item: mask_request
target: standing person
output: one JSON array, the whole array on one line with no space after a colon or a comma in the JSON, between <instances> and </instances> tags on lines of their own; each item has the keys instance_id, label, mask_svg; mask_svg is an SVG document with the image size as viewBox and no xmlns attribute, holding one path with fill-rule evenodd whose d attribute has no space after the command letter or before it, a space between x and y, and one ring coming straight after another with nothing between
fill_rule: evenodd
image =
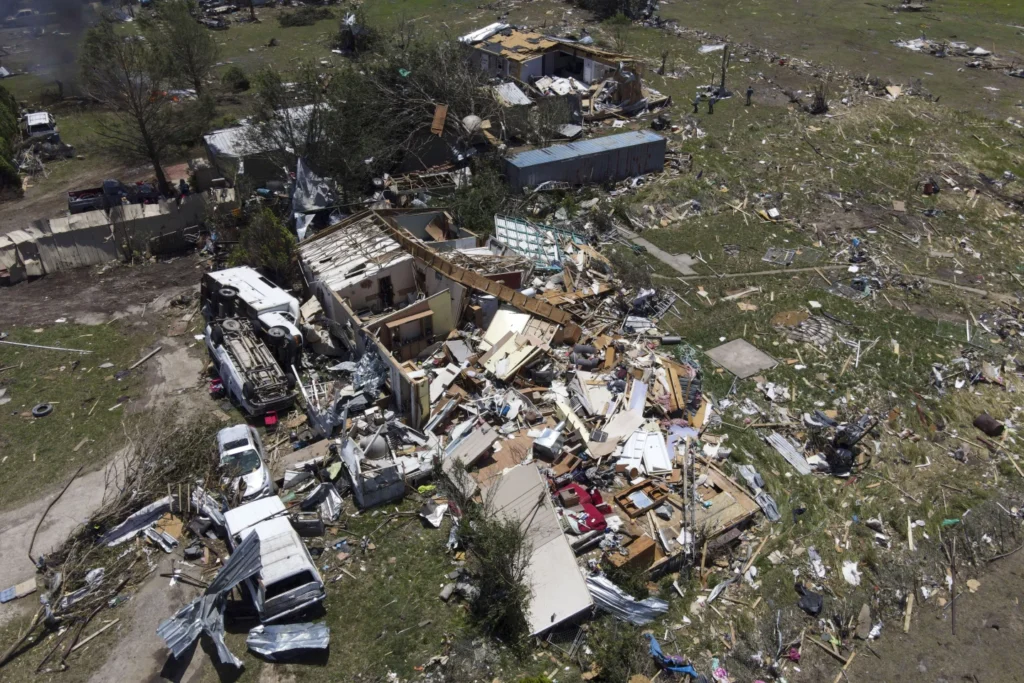
<instances>
[{"instance_id":1,"label":"standing person","mask_svg":"<svg viewBox=\"0 0 1024 683\"><path fill-rule=\"evenodd\" d=\"M752 85L748 85L746 92L746 106L751 106L752 102L752 98L754 91Z\"/></svg>"},{"instance_id":2,"label":"standing person","mask_svg":"<svg viewBox=\"0 0 1024 683\"><path fill-rule=\"evenodd\" d=\"M717 96L713 95L708 99L709 106L708 111L709 115L713 113L714 105L717 100Z\"/></svg>"},{"instance_id":3,"label":"standing person","mask_svg":"<svg viewBox=\"0 0 1024 683\"><path fill-rule=\"evenodd\" d=\"M700 102L700 97L699 92L695 97L693 103L693 114L697 114Z\"/></svg>"}]
</instances>

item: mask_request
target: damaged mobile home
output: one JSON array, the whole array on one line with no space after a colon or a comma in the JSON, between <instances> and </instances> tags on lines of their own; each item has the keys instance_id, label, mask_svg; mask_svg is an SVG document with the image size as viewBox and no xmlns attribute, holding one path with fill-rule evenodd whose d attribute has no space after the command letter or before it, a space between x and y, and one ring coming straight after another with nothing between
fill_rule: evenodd
<instances>
[{"instance_id":1,"label":"damaged mobile home","mask_svg":"<svg viewBox=\"0 0 1024 683\"><path fill-rule=\"evenodd\" d=\"M591 45L523 30L504 23L495 23L460 37L460 41L472 51L472 57L480 70L496 79L508 82L512 87L505 86L498 94L499 100L514 106L525 103L530 99L519 91L518 83L538 98L556 97L574 99L585 120L594 121L616 116L630 115L666 104L670 99L644 85L642 78L642 63L639 59L602 50Z\"/></svg>"}]
</instances>

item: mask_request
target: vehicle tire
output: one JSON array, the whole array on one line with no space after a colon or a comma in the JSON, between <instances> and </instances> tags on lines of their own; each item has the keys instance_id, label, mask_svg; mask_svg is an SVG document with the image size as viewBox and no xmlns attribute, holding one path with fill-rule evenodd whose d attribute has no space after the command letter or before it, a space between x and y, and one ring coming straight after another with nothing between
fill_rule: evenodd
<instances>
[{"instance_id":1,"label":"vehicle tire","mask_svg":"<svg viewBox=\"0 0 1024 683\"><path fill-rule=\"evenodd\" d=\"M223 331L220 325L216 324L211 327L211 339L215 346L223 346L224 336Z\"/></svg>"},{"instance_id":2,"label":"vehicle tire","mask_svg":"<svg viewBox=\"0 0 1024 683\"><path fill-rule=\"evenodd\" d=\"M268 328L267 333L268 342L274 346L284 346L289 341L289 334L287 328L280 326Z\"/></svg>"},{"instance_id":3,"label":"vehicle tire","mask_svg":"<svg viewBox=\"0 0 1024 683\"><path fill-rule=\"evenodd\" d=\"M222 324L223 331L234 333L240 332L242 328L241 322L234 318L224 320Z\"/></svg>"},{"instance_id":4,"label":"vehicle tire","mask_svg":"<svg viewBox=\"0 0 1024 683\"><path fill-rule=\"evenodd\" d=\"M252 383L246 380L242 387L242 396L247 400L253 399L254 394L254 387Z\"/></svg>"},{"instance_id":5,"label":"vehicle tire","mask_svg":"<svg viewBox=\"0 0 1024 683\"><path fill-rule=\"evenodd\" d=\"M31 412L34 418L41 418L50 415L53 411L53 405L49 403L40 403L33 407Z\"/></svg>"},{"instance_id":6,"label":"vehicle tire","mask_svg":"<svg viewBox=\"0 0 1024 683\"><path fill-rule=\"evenodd\" d=\"M219 313L219 317L225 318L229 318L235 314L236 305L236 298L238 294L238 290L232 287L223 287L218 290L218 297L219 303L218 307Z\"/></svg>"}]
</instances>

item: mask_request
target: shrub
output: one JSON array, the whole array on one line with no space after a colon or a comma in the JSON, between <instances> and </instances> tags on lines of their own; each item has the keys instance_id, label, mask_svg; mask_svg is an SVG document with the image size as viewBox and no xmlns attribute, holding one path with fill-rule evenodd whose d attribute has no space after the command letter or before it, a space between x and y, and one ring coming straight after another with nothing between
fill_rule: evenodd
<instances>
[{"instance_id":1,"label":"shrub","mask_svg":"<svg viewBox=\"0 0 1024 683\"><path fill-rule=\"evenodd\" d=\"M264 270L271 279L285 287L290 286L296 274L296 261L295 254L296 240L293 234L269 208L261 208L252 215L247 225L240 229L239 241L231 257L232 265L247 265Z\"/></svg>"},{"instance_id":2,"label":"shrub","mask_svg":"<svg viewBox=\"0 0 1024 683\"><path fill-rule=\"evenodd\" d=\"M236 65L232 65L227 68L221 78L222 85L229 90L236 93L247 91L250 87L250 83L249 78L245 71Z\"/></svg>"},{"instance_id":3,"label":"shrub","mask_svg":"<svg viewBox=\"0 0 1024 683\"><path fill-rule=\"evenodd\" d=\"M17 100L4 88L0 86L0 194L7 195L11 193L21 196L22 192L21 180L17 171L11 161L13 157L15 147L20 140L20 135Z\"/></svg>"}]
</instances>

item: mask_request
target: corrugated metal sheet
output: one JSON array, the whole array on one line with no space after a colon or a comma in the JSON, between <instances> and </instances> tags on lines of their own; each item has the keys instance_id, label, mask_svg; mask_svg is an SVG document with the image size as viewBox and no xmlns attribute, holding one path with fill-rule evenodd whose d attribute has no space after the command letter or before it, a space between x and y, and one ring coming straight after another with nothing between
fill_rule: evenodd
<instances>
[{"instance_id":1,"label":"corrugated metal sheet","mask_svg":"<svg viewBox=\"0 0 1024 683\"><path fill-rule=\"evenodd\" d=\"M626 133L523 152L506 160L506 174L512 187L518 189L533 187L545 182L560 181L578 185L587 183L611 181L663 170L667 144L666 139L650 131L635 131Z\"/></svg>"},{"instance_id":2,"label":"corrugated metal sheet","mask_svg":"<svg viewBox=\"0 0 1024 683\"><path fill-rule=\"evenodd\" d=\"M639 626L646 625L668 611L669 604L665 601L657 598L647 598L638 602L634 597L628 594L604 576L598 575L593 575L586 578L586 584L595 604L620 619Z\"/></svg>"},{"instance_id":3,"label":"corrugated metal sheet","mask_svg":"<svg viewBox=\"0 0 1024 683\"><path fill-rule=\"evenodd\" d=\"M799 451L783 436L775 432L771 432L765 440L771 445L797 470L799 474L804 475L810 474L812 470L804 455Z\"/></svg>"},{"instance_id":4,"label":"corrugated metal sheet","mask_svg":"<svg viewBox=\"0 0 1024 683\"><path fill-rule=\"evenodd\" d=\"M201 632L205 632L214 642L221 663L242 667L242 662L231 653L224 641L224 621L225 597L237 584L259 572L261 568L261 557L260 540L257 534L249 534L233 553L212 583L206 589L204 594L187 605L158 626L157 634L163 638L174 657L178 657L188 649Z\"/></svg>"},{"instance_id":5,"label":"corrugated metal sheet","mask_svg":"<svg viewBox=\"0 0 1024 683\"><path fill-rule=\"evenodd\" d=\"M532 101L515 83L509 82L497 85L493 87L493 91L500 104L504 106L528 106L532 104Z\"/></svg>"},{"instance_id":6,"label":"corrugated metal sheet","mask_svg":"<svg viewBox=\"0 0 1024 683\"><path fill-rule=\"evenodd\" d=\"M276 661L303 651L328 649L329 645L330 629L321 621L320 623L308 623L273 625L260 625L250 630L246 642L249 649L271 661Z\"/></svg>"}]
</instances>

